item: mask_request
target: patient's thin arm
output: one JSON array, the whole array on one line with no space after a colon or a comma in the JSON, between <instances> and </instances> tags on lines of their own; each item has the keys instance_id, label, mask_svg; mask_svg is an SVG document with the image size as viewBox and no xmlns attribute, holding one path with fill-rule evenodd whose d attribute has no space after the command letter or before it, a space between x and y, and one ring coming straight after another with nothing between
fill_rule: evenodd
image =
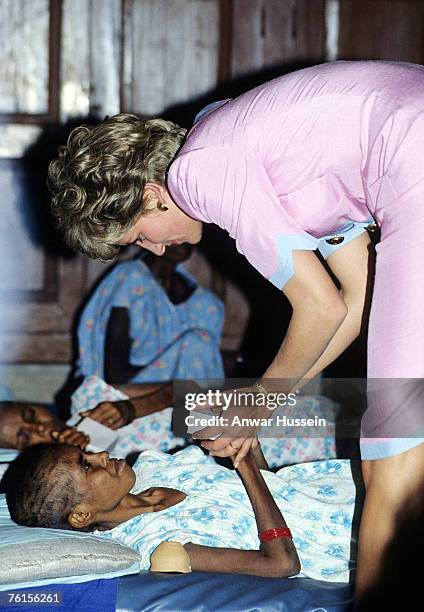
<instances>
[{"instance_id":1,"label":"patient's thin arm","mask_svg":"<svg viewBox=\"0 0 424 612\"><path fill-rule=\"evenodd\" d=\"M300 564L296 549L292 540L288 538L276 538L262 544L260 550L243 550L206 547L190 543L184 546L190 557L192 569L198 571L232 572L275 577L286 577L296 575L300 570ZM254 512L259 533L270 529L287 527L285 520L270 492L256 464L253 456L249 453L239 466L239 474L244 484Z\"/></svg>"}]
</instances>

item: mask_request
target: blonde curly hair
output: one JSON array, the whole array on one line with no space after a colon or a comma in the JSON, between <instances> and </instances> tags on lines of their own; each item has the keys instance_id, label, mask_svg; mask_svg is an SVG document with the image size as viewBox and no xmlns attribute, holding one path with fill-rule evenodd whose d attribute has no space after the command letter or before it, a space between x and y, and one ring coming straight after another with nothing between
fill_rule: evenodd
<instances>
[{"instance_id":1,"label":"blonde curly hair","mask_svg":"<svg viewBox=\"0 0 424 612\"><path fill-rule=\"evenodd\" d=\"M65 241L72 249L82 251L92 258L106 261L114 258L119 249L117 242L149 207L149 203L142 197L145 184L152 181L164 185L167 170L183 141L186 130L169 121L154 119L144 121L135 115L122 113L105 120L97 126L79 126L72 131L65 146L60 147L58 158L49 164L48 185L52 195L51 209L58 228L63 233Z\"/></svg>"}]
</instances>

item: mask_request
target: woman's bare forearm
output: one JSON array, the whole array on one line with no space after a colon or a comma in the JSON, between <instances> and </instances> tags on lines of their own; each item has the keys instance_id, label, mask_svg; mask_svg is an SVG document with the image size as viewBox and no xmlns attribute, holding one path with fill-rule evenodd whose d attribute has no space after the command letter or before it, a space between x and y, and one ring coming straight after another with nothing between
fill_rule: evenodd
<instances>
[{"instance_id":1,"label":"woman's bare forearm","mask_svg":"<svg viewBox=\"0 0 424 612\"><path fill-rule=\"evenodd\" d=\"M301 311L294 311L284 340L276 356L263 375L264 379L270 378L279 379L270 387L268 381L265 385L269 390L286 393L298 389L298 384L312 369L325 352L341 327L346 316L346 309L339 308L337 312L326 314L322 312L318 313Z\"/></svg>"},{"instance_id":2,"label":"woman's bare forearm","mask_svg":"<svg viewBox=\"0 0 424 612\"><path fill-rule=\"evenodd\" d=\"M295 388L299 389L303 386L310 380L318 375L328 366L332 363L357 339L360 334L363 309L360 304L352 304L351 307L348 303L348 314L322 354L312 367L298 383Z\"/></svg>"},{"instance_id":3,"label":"woman's bare forearm","mask_svg":"<svg viewBox=\"0 0 424 612\"><path fill-rule=\"evenodd\" d=\"M323 307L310 308L309 304L305 307L301 306L293 311L293 315L285 338L274 360L264 374L262 378L262 384L267 392L281 394L287 394L297 390L299 383L305 376L323 353L340 326L346 316L346 306L342 298L337 293L337 301L332 301L333 307L326 312ZM235 467L247 452L247 438L253 442L252 429L247 427L243 428L213 426L197 432L195 436L205 439L201 446L219 456L233 456L234 448L228 444L228 437L239 438L243 441L234 460ZM270 417L270 411L266 404L257 402L255 406L256 416L266 418ZM226 416L235 416L238 409L232 407ZM210 440L222 433L222 439ZM254 387L249 390L255 392ZM260 391L257 387L256 392Z\"/></svg>"},{"instance_id":4,"label":"woman's bare forearm","mask_svg":"<svg viewBox=\"0 0 424 612\"><path fill-rule=\"evenodd\" d=\"M374 276L374 250L369 236L365 233L357 237L344 247L331 255L328 259L327 263L338 280L341 287L340 294L347 307L347 316L321 356L305 376L305 380L300 382L298 389L309 379L314 378L343 353L361 333L363 322L369 311L372 293L371 289Z\"/></svg>"},{"instance_id":5,"label":"woman's bare forearm","mask_svg":"<svg viewBox=\"0 0 424 612\"><path fill-rule=\"evenodd\" d=\"M323 351L320 354L319 339L319 320L316 330L313 325L308 325L309 313L302 308L308 292L302 293L301 299L297 299L298 287L288 287L288 296L292 303L295 312L299 310L300 320L300 327L305 330L310 329L310 348L303 346L304 353L303 362L304 367L309 360L309 366L298 380L295 388L301 388L306 382L319 374L345 351L356 338L360 335L365 314L369 312L374 266L374 255L370 245L370 237L363 234L352 241L346 246L330 256L327 262L333 273L337 277L342 288L338 293L346 308L346 316L329 340ZM291 357L283 343L284 350L281 355L277 355L277 361L270 366L264 376L276 376L282 378L290 378L290 363ZM294 338L298 337L303 342L302 335L294 328ZM335 294L331 303L336 304ZM298 370L302 370L301 363L294 361L300 366ZM282 373L288 365L287 374Z\"/></svg>"}]
</instances>

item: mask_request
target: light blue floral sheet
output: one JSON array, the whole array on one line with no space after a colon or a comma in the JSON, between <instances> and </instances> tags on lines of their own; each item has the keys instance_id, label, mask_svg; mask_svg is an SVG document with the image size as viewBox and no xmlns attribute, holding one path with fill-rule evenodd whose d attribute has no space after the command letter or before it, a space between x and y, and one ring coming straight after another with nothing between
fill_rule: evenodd
<instances>
[{"instance_id":1,"label":"light blue floral sheet","mask_svg":"<svg viewBox=\"0 0 424 612\"><path fill-rule=\"evenodd\" d=\"M256 523L250 503L242 483L236 473L218 465L197 447L191 446L171 456L157 451L147 451L141 454L134 467L137 478L133 493L153 487L170 487L184 492L188 495L181 503L159 512L142 514L107 532L97 533L129 546L141 554L141 569L149 570L151 553L161 542L171 540L184 544L190 542L207 546L246 549L259 549ZM349 581L349 570L355 565L351 558L352 524L356 494L349 461L329 460L281 468L277 473L263 472L267 483L292 532L302 565L302 576L323 580L345 582Z\"/></svg>"}]
</instances>

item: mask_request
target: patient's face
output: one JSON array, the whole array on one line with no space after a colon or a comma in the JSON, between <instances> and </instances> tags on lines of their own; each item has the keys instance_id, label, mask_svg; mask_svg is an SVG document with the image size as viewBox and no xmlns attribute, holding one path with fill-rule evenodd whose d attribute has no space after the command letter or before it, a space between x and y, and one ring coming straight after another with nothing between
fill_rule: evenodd
<instances>
[{"instance_id":1,"label":"patient's face","mask_svg":"<svg viewBox=\"0 0 424 612\"><path fill-rule=\"evenodd\" d=\"M52 443L51 432L63 427L63 423L58 419L46 408L40 405L27 403L5 402L0 404L0 446L21 450L30 446L41 443Z\"/></svg>"},{"instance_id":2,"label":"patient's face","mask_svg":"<svg viewBox=\"0 0 424 612\"><path fill-rule=\"evenodd\" d=\"M129 493L135 482L135 474L131 467L122 459L111 459L106 451L97 453L84 452L77 447L65 445L58 445L55 457L61 464L65 463L75 482L75 487L83 496L83 501L97 511L109 511L116 507L123 498ZM50 478L55 478L53 469L50 473Z\"/></svg>"}]
</instances>

